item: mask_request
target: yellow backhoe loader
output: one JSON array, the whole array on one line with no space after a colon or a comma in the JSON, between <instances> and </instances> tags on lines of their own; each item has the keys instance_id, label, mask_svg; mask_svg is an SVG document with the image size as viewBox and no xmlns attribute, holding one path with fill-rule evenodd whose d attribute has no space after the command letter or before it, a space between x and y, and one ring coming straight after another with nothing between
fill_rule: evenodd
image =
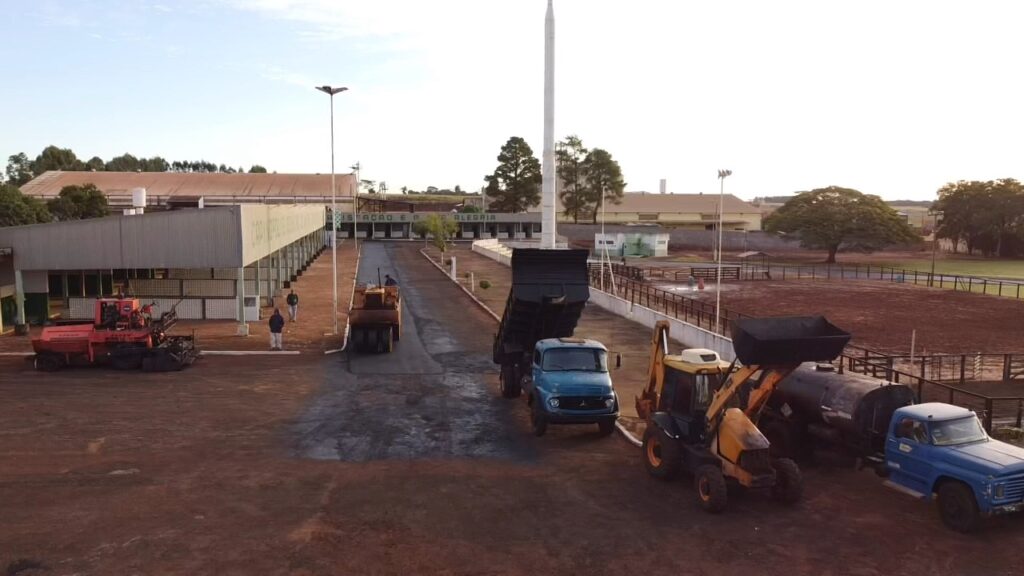
<instances>
[{"instance_id":1,"label":"yellow backhoe loader","mask_svg":"<svg viewBox=\"0 0 1024 576\"><path fill-rule=\"evenodd\" d=\"M637 414L648 423L643 439L643 458L646 469L652 476L668 479L685 470L693 475L701 507L710 512L721 512L727 505L727 482L733 482L747 488L770 490L774 497L784 503L796 503L802 496L802 480L798 466L791 459L770 457L768 442L755 425L757 418L775 387L803 362L831 361L841 353L851 336L820 317L785 317L737 320L732 332L736 361L725 363L716 352L706 349L687 349L676 355L669 355L669 323L657 322L653 336L648 385L636 401Z\"/></svg>"}]
</instances>

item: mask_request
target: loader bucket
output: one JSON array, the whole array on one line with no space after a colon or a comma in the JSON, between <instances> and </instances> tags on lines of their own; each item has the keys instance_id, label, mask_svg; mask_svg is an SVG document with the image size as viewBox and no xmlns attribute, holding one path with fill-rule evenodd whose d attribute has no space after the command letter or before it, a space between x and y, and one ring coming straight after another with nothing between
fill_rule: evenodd
<instances>
[{"instance_id":1,"label":"loader bucket","mask_svg":"<svg viewBox=\"0 0 1024 576\"><path fill-rule=\"evenodd\" d=\"M835 326L822 316L803 317L743 318L734 322L732 333L733 347L739 361L746 365L781 365L831 361L840 355L851 338L851 334Z\"/></svg>"}]
</instances>

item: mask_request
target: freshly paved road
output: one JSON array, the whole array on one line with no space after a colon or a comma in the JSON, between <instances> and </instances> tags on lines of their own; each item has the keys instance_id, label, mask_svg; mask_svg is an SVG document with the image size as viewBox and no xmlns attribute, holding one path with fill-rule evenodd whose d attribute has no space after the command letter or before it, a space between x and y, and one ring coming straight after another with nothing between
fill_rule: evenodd
<instances>
[{"instance_id":1,"label":"freshly paved road","mask_svg":"<svg viewBox=\"0 0 1024 576\"><path fill-rule=\"evenodd\" d=\"M346 354L327 367L327 385L297 421L298 453L309 458L355 461L469 456L474 457L529 458L532 452L510 420L509 404L487 388L495 369L490 360L490 334L494 322L463 298L452 298L452 284L421 257L399 245L388 243L366 243L363 247L358 280L376 283L378 267L381 277L388 272L400 282L403 301L403 336L391 354Z\"/></svg>"}]
</instances>

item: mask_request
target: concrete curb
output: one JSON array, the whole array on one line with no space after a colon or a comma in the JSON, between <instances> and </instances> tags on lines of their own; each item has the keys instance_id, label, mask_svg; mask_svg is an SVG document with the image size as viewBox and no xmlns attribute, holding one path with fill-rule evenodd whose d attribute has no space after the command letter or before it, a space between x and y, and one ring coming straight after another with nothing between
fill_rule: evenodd
<instances>
[{"instance_id":1,"label":"concrete curb","mask_svg":"<svg viewBox=\"0 0 1024 576\"><path fill-rule=\"evenodd\" d=\"M356 242L357 255L355 263L355 272L353 280L352 287L350 294L350 301L348 310L349 314L346 318L346 320L342 345L339 349L326 350L323 354L327 355L342 352L346 350L350 335L350 326L349 319L352 308L354 297L354 293L358 279L358 273L361 256L361 250L360 245ZM341 243L345 243L343 239Z\"/></svg>"},{"instance_id":2,"label":"concrete curb","mask_svg":"<svg viewBox=\"0 0 1024 576\"><path fill-rule=\"evenodd\" d=\"M467 294L470 298L500 324L501 319L491 309L457 281L446 272L443 267L432 260L426 253L424 249L420 249L420 253L440 271ZM638 439L617 421L615 426L627 441L638 447L642 446L642 441Z\"/></svg>"},{"instance_id":3,"label":"concrete curb","mask_svg":"<svg viewBox=\"0 0 1024 576\"><path fill-rule=\"evenodd\" d=\"M36 354L33 352L0 352L0 356L33 356Z\"/></svg>"},{"instance_id":4,"label":"concrete curb","mask_svg":"<svg viewBox=\"0 0 1024 576\"><path fill-rule=\"evenodd\" d=\"M460 283L446 272L443 267L434 261L430 257L422 248L420 252L424 257L455 284L479 306L497 322L500 323L501 318L493 312L490 308L474 295L471 291L467 289Z\"/></svg>"}]
</instances>

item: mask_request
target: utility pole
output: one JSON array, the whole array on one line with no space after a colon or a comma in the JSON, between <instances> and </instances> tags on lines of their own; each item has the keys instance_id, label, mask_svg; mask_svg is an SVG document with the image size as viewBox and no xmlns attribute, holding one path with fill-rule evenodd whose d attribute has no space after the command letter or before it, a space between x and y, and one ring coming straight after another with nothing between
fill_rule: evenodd
<instances>
[{"instance_id":1,"label":"utility pole","mask_svg":"<svg viewBox=\"0 0 1024 576\"><path fill-rule=\"evenodd\" d=\"M330 95L330 131L331 153L331 216L332 220L331 229L332 234L331 243L332 249L333 305L333 334L337 336L339 332L338 323L338 301L336 241L337 235L336 229L337 225L335 172L334 157L335 159L334 142L333 99L333 95L346 91L347 87L332 87L328 85L316 87L316 89Z\"/></svg>"},{"instance_id":2,"label":"utility pole","mask_svg":"<svg viewBox=\"0 0 1024 576\"><path fill-rule=\"evenodd\" d=\"M718 238L717 261L716 297L715 316L715 326L719 333L722 333L720 318L721 285L722 263L723 219L724 197L724 182L725 178L731 175L733 171L726 169L720 169L717 176L720 180L720 196L718 220Z\"/></svg>"}]
</instances>

